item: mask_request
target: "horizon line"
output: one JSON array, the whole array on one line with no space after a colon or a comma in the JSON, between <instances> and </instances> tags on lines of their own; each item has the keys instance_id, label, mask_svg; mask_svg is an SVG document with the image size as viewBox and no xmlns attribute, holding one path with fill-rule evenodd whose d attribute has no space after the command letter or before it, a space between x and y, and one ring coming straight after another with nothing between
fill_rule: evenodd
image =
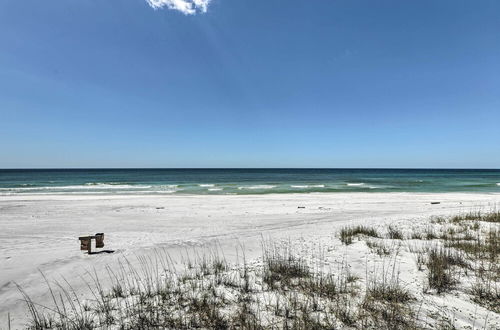
<instances>
[{"instance_id":1,"label":"horizon line","mask_svg":"<svg viewBox=\"0 0 500 330\"><path fill-rule=\"evenodd\" d=\"M454 168L450 167L20 167L18 168L0 168L0 171L7 170L260 170L258 169L267 170L321 170L500 170L500 168L484 168L462 167L458 167Z\"/></svg>"}]
</instances>

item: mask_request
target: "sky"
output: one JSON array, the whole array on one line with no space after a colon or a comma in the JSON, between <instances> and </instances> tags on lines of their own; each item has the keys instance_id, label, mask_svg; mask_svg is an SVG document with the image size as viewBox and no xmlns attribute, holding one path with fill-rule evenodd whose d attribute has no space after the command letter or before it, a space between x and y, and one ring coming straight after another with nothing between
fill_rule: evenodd
<instances>
[{"instance_id":1,"label":"sky","mask_svg":"<svg viewBox=\"0 0 500 330\"><path fill-rule=\"evenodd\" d=\"M127 167L319 167L500 168L500 0L379 0L260 0L1 0L0 5L0 168Z\"/></svg>"}]
</instances>

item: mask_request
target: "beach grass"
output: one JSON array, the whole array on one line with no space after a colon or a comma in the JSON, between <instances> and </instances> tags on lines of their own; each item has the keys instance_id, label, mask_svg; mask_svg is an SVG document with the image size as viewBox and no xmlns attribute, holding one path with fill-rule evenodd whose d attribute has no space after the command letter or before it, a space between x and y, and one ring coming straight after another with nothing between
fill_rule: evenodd
<instances>
[{"instance_id":1,"label":"beach grass","mask_svg":"<svg viewBox=\"0 0 500 330\"><path fill-rule=\"evenodd\" d=\"M370 328L393 329L418 329L428 327L452 327L454 322L437 312L423 315L418 300L430 296L460 292L476 304L494 313L500 313L499 231L496 213L473 213L430 221L424 229L406 230L407 236L394 224L385 227L351 226L343 227L335 239L346 255L336 268L323 267L326 251L321 249L311 254L304 254L298 245L292 241L261 240L262 256L248 264L243 247L237 248L238 262L229 264L219 246L182 255L180 268L165 250L156 249L153 255L137 257L137 263L123 258L117 268L106 267L107 281L103 281L102 275L93 270L86 271L83 279L91 295L84 299L67 281L53 282L43 277L53 304L43 306L35 302L22 287L18 286L30 316L28 329L316 329L365 329ZM425 289L418 291L415 282L401 277L399 253L415 255L416 271L422 273L424 281L419 285ZM350 250L365 249L372 259L373 270L366 266L365 277L352 273ZM352 245L354 236L366 243ZM387 232L384 238L379 232Z\"/></svg>"},{"instance_id":2,"label":"beach grass","mask_svg":"<svg viewBox=\"0 0 500 330\"><path fill-rule=\"evenodd\" d=\"M373 228L367 226L359 225L357 226L349 226L341 228L340 233L340 238L341 242L347 245L352 244L353 240L353 236L354 237L361 235L378 238L380 236L377 231Z\"/></svg>"}]
</instances>

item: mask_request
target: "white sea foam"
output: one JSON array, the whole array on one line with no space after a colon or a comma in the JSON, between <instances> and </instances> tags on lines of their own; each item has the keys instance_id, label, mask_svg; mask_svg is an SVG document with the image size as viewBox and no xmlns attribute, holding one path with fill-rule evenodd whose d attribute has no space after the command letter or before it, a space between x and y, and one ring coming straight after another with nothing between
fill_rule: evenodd
<instances>
[{"instance_id":1,"label":"white sea foam","mask_svg":"<svg viewBox=\"0 0 500 330\"><path fill-rule=\"evenodd\" d=\"M48 195L52 194L56 195L63 194L113 194L117 193L124 194L170 194L175 193L182 189L177 186L179 185L137 185L113 183L100 183L97 182L80 185L56 186L28 187L13 187L9 188L5 187L0 188L0 196L13 195L23 193L44 195Z\"/></svg>"},{"instance_id":2,"label":"white sea foam","mask_svg":"<svg viewBox=\"0 0 500 330\"><path fill-rule=\"evenodd\" d=\"M276 187L275 185L255 185L251 186L241 186L237 188L240 190L247 189L251 190L268 189L272 189Z\"/></svg>"},{"instance_id":3,"label":"white sea foam","mask_svg":"<svg viewBox=\"0 0 500 330\"><path fill-rule=\"evenodd\" d=\"M116 183L109 183L93 182L87 182L89 183L85 183L84 185L89 186L96 186L108 184L110 185L114 184L118 184Z\"/></svg>"},{"instance_id":4,"label":"white sea foam","mask_svg":"<svg viewBox=\"0 0 500 330\"><path fill-rule=\"evenodd\" d=\"M199 184L200 187L213 187L216 185L214 184Z\"/></svg>"},{"instance_id":5,"label":"white sea foam","mask_svg":"<svg viewBox=\"0 0 500 330\"><path fill-rule=\"evenodd\" d=\"M20 192L24 192L51 191L57 191L61 190L66 191L77 190L75 191L83 190L81 191L96 190L115 190L138 189L149 189L153 186L147 185L138 185L116 184L109 184L98 183L90 185L86 184L82 185L56 186L29 187L25 187L19 188L20 187L12 188L0 188L0 191Z\"/></svg>"},{"instance_id":6,"label":"white sea foam","mask_svg":"<svg viewBox=\"0 0 500 330\"><path fill-rule=\"evenodd\" d=\"M154 186L154 192L161 193L174 193L182 189L179 188L178 185L173 185L162 185Z\"/></svg>"},{"instance_id":7,"label":"white sea foam","mask_svg":"<svg viewBox=\"0 0 500 330\"><path fill-rule=\"evenodd\" d=\"M36 195L97 195L97 194L101 195L109 194L109 191L50 191L46 192L37 192ZM0 196L14 196L20 193L18 192L11 192L3 193L4 192L0 193Z\"/></svg>"},{"instance_id":8,"label":"white sea foam","mask_svg":"<svg viewBox=\"0 0 500 330\"><path fill-rule=\"evenodd\" d=\"M100 183L92 185L76 185L72 186L50 187L45 187L45 188L57 190L59 189L72 190L91 190L95 189L104 190L112 190L135 189L149 189L153 186L147 185L132 185L128 184L108 183Z\"/></svg>"},{"instance_id":9,"label":"white sea foam","mask_svg":"<svg viewBox=\"0 0 500 330\"><path fill-rule=\"evenodd\" d=\"M500 183L496 183L497 186L500 186Z\"/></svg>"},{"instance_id":10,"label":"white sea foam","mask_svg":"<svg viewBox=\"0 0 500 330\"><path fill-rule=\"evenodd\" d=\"M348 183L345 185L350 186L361 186L365 184L363 183Z\"/></svg>"},{"instance_id":11,"label":"white sea foam","mask_svg":"<svg viewBox=\"0 0 500 330\"><path fill-rule=\"evenodd\" d=\"M209 188L208 191L221 191L224 189L222 188Z\"/></svg>"},{"instance_id":12,"label":"white sea foam","mask_svg":"<svg viewBox=\"0 0 500 330\"><path fill-rule=\"evenodd\" d=\"M316 185L291 185L291 188L303 189L312 188L323 188L326 186L323 184L320 184Z\"/></svg>"}]
</instances>

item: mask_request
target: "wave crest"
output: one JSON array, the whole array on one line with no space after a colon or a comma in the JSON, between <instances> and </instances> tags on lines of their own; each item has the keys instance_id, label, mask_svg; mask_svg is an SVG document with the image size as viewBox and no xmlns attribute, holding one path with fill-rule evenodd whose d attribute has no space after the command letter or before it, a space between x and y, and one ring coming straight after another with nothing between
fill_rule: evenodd
<instances>
[{"instance_id":1,"label":"wave crest","mask_svg":"<svg viewBox=\"0 0 500 330\"><path fill-rule=\"evenodd\" d=\"M316 185L292 185L289 187L294 188L300 189L317 188L325 188L325 185L323 184L318 184Z\"/></svg>"},{"instance_id":2,"label":"wave crest","mask_svg":"<svg viewBox=\"0 0 500 330\"><path fill-rule=\"evenodd\" d=\"M276 187L275 185L255 185L251 186L241 186L237 188L240 190L248 189L251 190L268 189L272 189Z\"/></svg>"}]
</instances>

